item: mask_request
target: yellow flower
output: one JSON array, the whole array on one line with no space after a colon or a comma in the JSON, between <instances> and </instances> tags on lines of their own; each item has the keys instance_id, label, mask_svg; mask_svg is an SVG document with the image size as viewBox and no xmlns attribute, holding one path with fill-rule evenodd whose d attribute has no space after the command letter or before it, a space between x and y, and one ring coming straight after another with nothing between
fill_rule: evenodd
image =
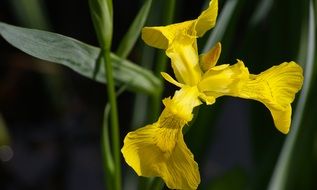
<instances>
[{"instance_id":1,"label":"yellow flower","mask_svg":"<svg viewBox=\"0 0 317 190\"><path fill-rule=\"evenodd\" d=\"M172 67L174 71L177 81L166 73L161 74L165 79L179 87L188 86L197 86L199 93L199 98L209 104L214 103L216 98L223 96L231 96L256 100L264 104L271 112L276 128L283 133L288 133L291 120L291 103L293 102L295 95L301 88L303 81L302 68L294 62L285 62L277 66L275 66L257 75L250 74L247 68L241 60L237 60L237 63L233 65L226 64L216 65L221 49L220 43L217 43L214 48L205 54L199 56L196 47L196 40L187 35L179 35L167 49L166 53L171 60Z\"/></svg>"},{"instance_id":2,"label":"yellow flower","mask_svg":"<svg viewBox=\"0 0 317 190\"><path fill-rule=\"evenodd\" d=\"M172 99L168 98L163 101L165 107L157 122L127 134L124 140L124 145L121 151L128 165L132 167L138 175L147 177L154 176L161 177L170 189L197 189L200 182L199 169L193 155L187 147L183 138L182 129L193 118L192 111L204 101L209 105L214 103L218 97L227 95L260 101L270 110L277 129L284 133L288 132L291 119L291 104L295 96L301 87L303 79L301 67L294 62L286 62L271 68L257 75L252 75L239 59L235 65L224 64L216 66L221 50L221 44L217 43L214 48L198 57L197 43L195 39L201 36L208 30L214 26L217 15L217 0L212 0L207 8L197 19L161 27L145 27L142 32L142 38L148 45L166 50L167 56L171 59L171 63L176 79L165 73L161 73L165 79L180 88L174 95Z\"/></svg>"}]
</instances>

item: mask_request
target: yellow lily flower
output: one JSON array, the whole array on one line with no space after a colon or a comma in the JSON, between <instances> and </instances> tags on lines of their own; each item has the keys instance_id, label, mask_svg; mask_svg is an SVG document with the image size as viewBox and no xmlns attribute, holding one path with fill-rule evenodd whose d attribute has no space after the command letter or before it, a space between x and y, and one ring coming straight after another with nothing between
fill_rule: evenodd
<instances>
[{"instance_id":1,"label":"yellow lily flower","mask_svg":"<svg viewBox=\"0 0 317 190\"><path fill-rule=\"evenodd\" d=\"M217 14L217 0L212 0L209 5L208 9L203 12L197 19L176 24L160 27L147 27L142 30L142 39L149 45L159 48L166 49L167 56L171 59L171 63L176 79L176 80L166 73L161 74L166 80L181 88L176 92L173 97L164 99L163 103L165 107L157 122L151 124L132 132L128 133L124 140L124 145L121 151L128 165L132 167L138 175L147 177L156 176L161 177L170 189L197 189L200 182L200 178L198 166L194 159L193 155L187 147L184 141L182 130L185 125L192 120L193 116L192 112L194 108L205 102L209 105L214 103L217 97L226 95L256 100L262 102L270 111L277 129L284 133L288 132L290 126L291 116L291 104L302 85L303 79L301 67L294 62L286 62L271 68L257 75L250 74L242 61L238 60L236 64L232 65L225 64L216 66L221 50L221 44L217 43L210 51L205 54L198 56L197 45L196 39L214 26Z\"/></svg>"}]
</instances>

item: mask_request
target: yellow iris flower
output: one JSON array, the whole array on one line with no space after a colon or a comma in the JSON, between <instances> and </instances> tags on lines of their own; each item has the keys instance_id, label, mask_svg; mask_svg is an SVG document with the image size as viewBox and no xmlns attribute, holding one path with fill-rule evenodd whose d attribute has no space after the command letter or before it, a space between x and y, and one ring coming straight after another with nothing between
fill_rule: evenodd
<instances>
[{"instance_id":1,"label":"yellow iris flower","mask_svg":"<svg viewBox=\"0 0 317 190\"><path fill-rule=\"evenodd\" d=\"M193 109L204 102L209 105L214 103L217 98L225 95L261 101L270 111L277 129L286 134L289 130L291 119L291 104L302 85L303 79L301 67L294 62L285 62L269 69L257 75L250 74L242 61L238 60L236 64L232 65L225 64L216 66L221 50L221 46L219 42L208 52L199 56L198 55L196 38L201 36L215 25L218 7L218 0L212 0L207 8L197 19L161 27L145 27L142 32L142 38L148 45L166 50L166 54L170 59L176 80L166 73L161 73L165 79L180 88L172 98L163 99L164 108L157 122L146 126L130 133L125 137L122 152L126 162L132 167L139 176L160 176L170 189L197 189L200 182L199 168L192 154L184 142L182 129L193 117Z\"/></svg>"}]
</instances>

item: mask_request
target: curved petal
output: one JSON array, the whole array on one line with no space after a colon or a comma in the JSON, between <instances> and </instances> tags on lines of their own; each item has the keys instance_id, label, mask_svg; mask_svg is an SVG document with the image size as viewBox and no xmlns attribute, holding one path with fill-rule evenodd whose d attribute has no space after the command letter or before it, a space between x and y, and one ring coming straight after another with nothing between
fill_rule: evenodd
<instances>
[{"instance_id":1,"label":"curved petal","mask_svg":"<svg viewBox=\"0 0 317 190\"><path fill-rule=\"evenodd\" d=\"M141 36L144 42L148 45L156 48L163 49L167 49L170 44L172 43L176 36L188 33L189 28L194 24L194 20L188 21L180 23L173 24L165 26L147 27L142 28L142 32Z\"/></svg>"},{"instance_id":2,"label":"curved petal","mask_svg":"<svg viewBox=\"0 0 317 190\"><path fill-rule=\"evenodd\" d=\"M200 66L203 72L205 72L209 70L210 69L215 66L220 56L221 52L221 44L219 41L216 45L207 52L203 54L202 53L199 57L200 62Z\"/></svg>"},{"instance_id":3,"label":"curved petal","mask_svg":"<svg viewBox=\"0 0 317 190\"><path fill-rule=\"evenodd\" d=\"M173 84L178 87L180 87L180 88L184 86L185 85L178 82L167 73L165 72L161 72L162 77L167 81Z\"/></svg>"},{"instance_id":4,"label":"curved petal","mask_svg":"<svg viewBox=\"0 0 317 190\"><path fill-rule=\"evenodd\" d=\"M219 65L208 70L203 76L201 81L198 85L198 89L208 97L209 96L217 98L217 97L225 95L233 96L260 101L269 109L272 115L276 128L283 133L288 133L291 120L291 108L290 104L293 102L295 95L301 88L303 81L302 68L294 62L286 62L271 68L257 75L253 75L249 74L248 70L244 65L242 61L238 60L238 63L232 66L224 65Z\"/></svg>"},{"instance_id":5,"label":"curved petal","mask_svg":"<svg viewBox=\"0 0 317 190\"><path fill-rule=\"evenodd\" d=\"M158 126L158 124L153 124L129 133L124 140L124 146L121 150L127 163L132 167L139 176L151 177L156 176L161 177L170 189L197 189L198 185L200 182L200 177L197 163L195 162L192 154L185 144L181 130L181 128L176 129L172 129ZM171 152L157 145L157 138L165 138L167 134L169 138L163 141L165 142L174 142L173 149ZM165 147L168 144L164 143Z\"/></svg>"},{"instance_id":6,"label":"curved petal","mask_svg":"<svg viewBox=\"0 0 317 190\"><path fill-rule=\"evenodd\" d=\"M249 71L244 65L242 61L238 60L238 63L235 64L231 66L227 64L225 64L213 67L206 72L199 83L198 86L199 91L203 93L207 96L211 96L216 98L220 96L227 95L235 96L235 95L239 93L241 87L249 77Z\"/></svg>"},{"instance_id":7,"label":"curved petal","mask_svg":"<svg viewBox=\"0 0 317 190\"><path fill-rule=\"evenodd\" d=\"M206 31L207 31L214 27L218 13L218 0L211 0L209 4L209 7L204 11L201 14L196 20L196 22L194 26L194 30L195 30L197 36L200 37L204 35Z\"/></svg>"},{"instance_id":8,"label":"curved petal","mask_svg":"<svg viewBox=\"0 0 317 190\"><path fill-rule=\"evenodd\" d=\"M178 36L175 40L166 51L167 56L171 59L171 64L177 80L181 83L191 86L192 86L196 85L199 81L201 77L202 72L199 65L199 59L197 51L196 47L195 49L196 43L196 39L187 35L183 35L185 36Z\"/></svg>"},{"instance_id":9,"label":"curved petal","mask_svg":"<svg viewBox=\"0 0 317 190\"><path fill-rule=\"evenodd\" d=\"M302 68L294 62L285 62L277 66L272 67L258 75L253 75L245 84L241 91L237 96L244 98L253 99L264 103L271 113L276 127L278 130L285 134L288 133L291 121L291 108L290 104L294 101L295 95L301 88L303 81Z\"/></svg>"},{"instance_id":10,"label":"curved petal","mask_svg":"<svg viewBox=\"0 0 317 190\"><path fill-rule=\"evenodd\" d=\"M204 101L207 105L211 105L215 103L216 98L215 97L211 95L207 95L204 93L200 93L199 96L200 99Z\"/></svg>"},{"instance_id":11,"label":"curved petal","mask_svg":"<svg viewBox=\"0 0 317 190\"><path fill-rule=\"evenodd\" d=\"M269 105L265 104L268 109L269 109L271 114L273 118L274 123L277 129L281 132L285 134L286 134L290 131L289 130L291 123L292 108L290 104L289 104L283 109L276 109L276 108Z\"/></svg>"},{"instance_id":12,"label":"curved petal","mask_svg":"<svg viewBox=\"0 0 317 190\"><path fill-rule=\"evenodd\" d=\"M133 132L128 133L124 140L124 145L121 150L126 161L135 171L139 176L158 176L162 178L169 188L174 189L196 189L200 181L198 166L192 154L186 145L183 138L182 129L188 122L192 120L192 114L193 108L201 104L198 98L199 93L197 88L184 86L178 91L174 95L173 99L167 98L163 101L165 108L162 113L157 122L153 124L139 129Z\"/></svg>"},{"instance_id":13,"label":"curved petal","mask_svg":"<svg viewBox=\"0 0 317 190\"><path fill-rule=\"evenodd\" d=\"M165 26L147 27L142 28L142 34L141 36L145 43L150 46L155 47L161 49L167 49L174 40L176 36L183 35L189 35L195 38L200 37L207 31L212 28L215 24L218 12L218 0L211 0L207 9L201 13L201 14L197 19L183 22Z\"/></svg>"}]
</instances>

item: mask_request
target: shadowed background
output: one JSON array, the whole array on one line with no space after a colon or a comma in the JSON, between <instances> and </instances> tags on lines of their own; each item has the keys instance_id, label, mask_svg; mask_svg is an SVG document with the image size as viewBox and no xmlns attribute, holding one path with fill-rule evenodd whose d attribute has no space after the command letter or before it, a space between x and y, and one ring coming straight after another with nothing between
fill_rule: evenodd
<instances>
[{"instance_id":1,"label":"shadowed background","mask_svg":"<svg viewBox=\"0 0 317 190\"><path fill-rule=\"evenodd\" d=\"M46 62L27 55L8 44L4 39L0 39L0 189L9 190L63 189L67 190L104 189L103 173L100 140L103 110L107 100L106 90L104 85L83 77L65 67ZM266 189L271 177L284 141L286 137L275 129L270 113L263 105L257 102L228 97L218 98L213 106L201 106L199 113L190 131L186 134L185 139L199 164L202 177L201 189ZM218 25L224 26L217 35L209 41L209 32L199 42L200 52L211 43L220 40L223 48L220 63L234 63L237 58L243 60L251 73L258 73L274 65L293 60L305 65L307 51L303 48L310 38L306 38L309 1L281 0L277 1L269 0L258 1L246 0L219 0L219 10ZM1 0L0 5L0 21L14 25L51 31L75 38L86 43L98 46L90 16L87 0ZM317 103L315 82L312 80L299 136L292 159L292 165L288 179L288 189L317 189L316 182L317 160L316 119ZM152 121L145 115L152 110L143 110L134 101L136 95L127 91L118 97L122 139L131 128L141 127ZM117 48L118 44L144 1L138 0L127 1L118 0L113 2L114 8L114 26L113 49ZM155 68L154 61L161 52L147 46L139 39L128 58L134 62L150 69ZM173 23L196 18L206 3L202 0L181 1L177 0ZM146 25L161 25L165 12L164 5L168 0L160 1L154 0ZM135 189L136 174L122 162L124 169L123 181L125 189ZM165 83L164 97L171 96L175 89L172 85ZM171 74L171 67L166 68ZM146 114L135 114L142 111Z\"/></svg>"}]
</instances>

